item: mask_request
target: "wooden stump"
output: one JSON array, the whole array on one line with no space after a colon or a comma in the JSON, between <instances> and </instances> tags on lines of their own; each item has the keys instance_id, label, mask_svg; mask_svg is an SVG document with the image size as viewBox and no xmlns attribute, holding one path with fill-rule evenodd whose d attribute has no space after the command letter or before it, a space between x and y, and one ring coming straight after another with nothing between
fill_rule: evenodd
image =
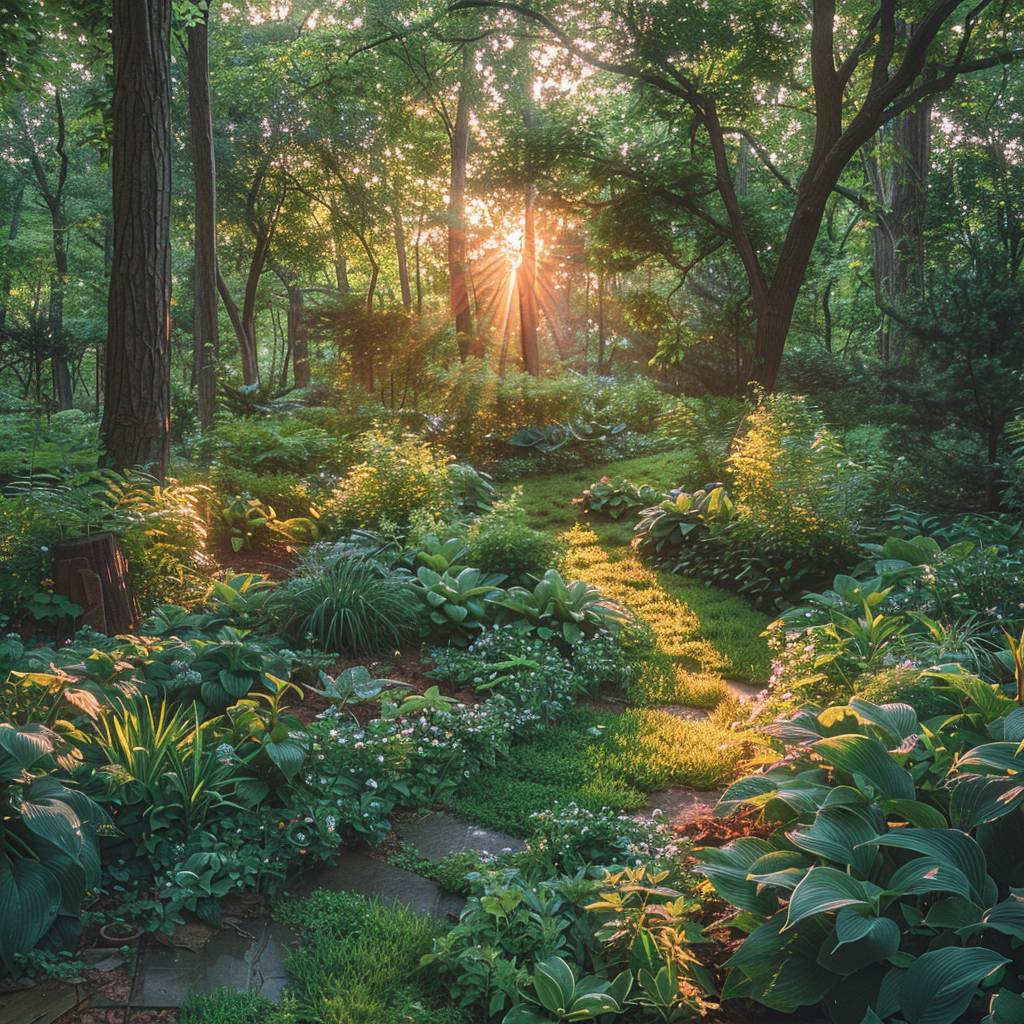
<instances>
[{"instance_id":1,"label":"wooden stump","mask_svg":"<svg viewBox=\"0 0 1024 1024\"><path fill-rule=\"evenodd\" d=\"M129 632L135 625L137 614L127 575L127 564L114 536L110 532L56 543L53 548L53 567L54 591L80 606L84 610L76 620L65 620L60 629L61 639L71 636L76 628L86 625L109 636Z\"/></svg>"}]
</instances>

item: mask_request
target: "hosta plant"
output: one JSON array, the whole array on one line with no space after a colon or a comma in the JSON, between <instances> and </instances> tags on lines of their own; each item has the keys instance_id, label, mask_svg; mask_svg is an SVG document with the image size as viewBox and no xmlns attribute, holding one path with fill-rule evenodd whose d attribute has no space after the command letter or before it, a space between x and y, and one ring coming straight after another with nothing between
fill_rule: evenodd
<instances>
[{"instance_id":1,"label":"hosta plant","mask_svg":"<svg viewBox=\"0 0 1024 1024\"><path fill-rule=\"evenodd\" d=\"M1017 1020L1024 961L1024 875L1016 855L1024 830L1020 809L1024 794L1017 780L1023 766L1024 710L994 687L961 671L948 671L940 679L959 695L964 711L922 726L909 704L876 705L858 699L815 715L805 712L772 728L788 747L787 757L771 770L738 781L721 798L720 814L745 806L756 807L777 830L766 838L742 837L721 848L698 851L703 870L722 898L738 909L729 924L747 937L729 962L723 998L752 998L787 1014L818 1003L837 1024L888 1021L910 1024L947 1024L981 1017L988 1002L992 1021Z\"/></svg>"},{"instance_id":2,"label":"hosta plant","mask_svg":"<svg viewBox=\"0 0 1024 1024\"><path fill-rule=\"evenodd\" d=\"M670 561L682 546L694 542L694 535L707 531L712 524L720 525L729 522L734 514L734 504L722 484L710 484L691 493L681 491L642 511L634 530L633 547L642 554L660 561Z\"/></svg>"},{"instance_id":3,"label":"hosta plant","mask_svg":"<svg viewBox=\"0 0 1024 1024\"><path fill-rule=\"evenodd\" d=\"M99 886L100 868L96 828L110 822L106 814L93 800L75 789L68 788L53 775L58 736L42 724L17 727L0 722L0 938L0 959L9 971L15 970L14 956L27 954L42 943L60 949L75 949L80 928L80 908L86 892Z\"/></svg>"},{"instance_id":4,"label":"hosta plant","mask_svg":"<svg viewBox=\"0 0 1024 1024\"><path fill-rule=\"evenodd\" d=\"M530 984L523 992L525 1002L513 1007L504 1017L503 1024L546 1024L554 1022L593 1021L623 1013L627 1006L627 998L632 987L633 979L629 971L622 971L612 981L595 975L579 977L577 971L561 957L555 956L538 962L530 979Z\"/></svg>"},{"instance_id":5,"label":"hosta plant","mask_svg":"<svg viewBox=\"0 0 1024 1024\"><path fill-rule=\"evenodd\" d=\"M500 590L501 577L487 575L477 569L465 568L455 574L449 572L441 573L422 565L416 572L417 590L426 611L426 629L431 637L465 645L491 621L492 613L490 602L499 598L504 592Z\"/></svg>"},{"instance_id":6,"label":"hosta plant","mask_svg":"<svg viewBox=\"0 0 1024 1024\"><path fill-rule=\"evenodd\" d=\"M647 484L637 484L623 478L612 478L605 476L585 489L580 497L573 499L573 504L583 510L617 520L636 509L651 507L663 500L665 496L658 488Z\"/></svg>"},{"instance_id":7,"label":"hosta plant","mask_svg":"<svg viewBox=\"0 0 1024 1024\"><path fill-rule=\"evenodd\" d=\"M510 588L504 596L490 598L491 603L501 609L501 621L523 631L533 633L543 639L555 638L571 646L600 631L615 631L626 617L624 610L608 601L596 588L582 581L567 583L558 571L549 569L532 590L521 587Z\"/></svg>"}]
</instances>

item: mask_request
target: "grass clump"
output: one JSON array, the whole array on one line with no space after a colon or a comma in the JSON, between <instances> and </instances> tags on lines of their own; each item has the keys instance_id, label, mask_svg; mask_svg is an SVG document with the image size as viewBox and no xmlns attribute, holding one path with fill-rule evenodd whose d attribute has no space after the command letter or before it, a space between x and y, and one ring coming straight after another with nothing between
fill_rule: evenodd
<instances>
[{"instance_id":1,"label":"grass clump","mask_svg":"<svg viewBox=\"0 0 1024 1024\"><path fill-rule=\"evenodd\" d=\"M418 605L414 592L407 580L371 559L332 555L323 559L309 556L294 576L276 588L268 604L268 612L287 636L295 642L309 641L321 650L359 655L380 653L396 649L411 633L415 625Z\"/></svg>"},{"instance_id":2,"label":"grass clump","mask_svg":"<svg viewBox=\"0 0 1024 1024\"><path fill-rule=\"evenodd\" d=\"M180 1008L179 1024L296 1024L299 1018L291 1001L287 998L279 1007L257 993L236 991L224 988L204 995L192 994Z\"/></svg>"},{"instance_id":3,"label":"grass clump","mask_svg":"<svg viewBox=\"0 0 1024 1024\"><path fill-rule=\"evenodd\" d=\"M598 753L598 772L619 778L638 789L650 792L674 786L689 786L699 789L712 789L730 780L739 772L741 765L756 753L753 738L709 721L691 721L658 709L636 708L625 712L608 732Z\"/></svg>"},{"instance_id":4,"label":"grass clump","mask_svg":"<svg viewBox=\"0 0 1024 1024\"><path fill-rule=\"evenodd\" d=\"M433 921L400 905L392 906L353 893L319 890L302 899L286 899L277 905L276 918L300 931L303 946L289 955L285 966L293 980L301 1019L331 1024L459 1024L465 1019L433 1004L433 994L419 967L421 957L430 950L437 931Z\"/></svg>"},{"instance_id":5,"label":"grass clump","mask_svg":"<svg viewBox=\"0 0 1024 1024\"><path fill-rule=\"evenodd\" d=\"M531 815L555 805L572 803L589 810L608 808L617 811L635 810L645 804L645 793L610 770L601 753L606 734L619 717L613 713L578 707L567 714L559 724L543 730L529 741L516 746L509 757L494 768L481 772L465 790L454 805L459 814L479 823L523 838L532 834Z\"/></svg>"}]
</instances>

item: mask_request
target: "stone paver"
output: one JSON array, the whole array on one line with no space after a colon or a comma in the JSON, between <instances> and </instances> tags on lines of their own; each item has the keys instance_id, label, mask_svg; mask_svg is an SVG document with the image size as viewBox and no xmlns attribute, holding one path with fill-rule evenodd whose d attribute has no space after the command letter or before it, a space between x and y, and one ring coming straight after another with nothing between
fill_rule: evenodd
<instances>
[{"instance_id":1,"label":"stone paver","mask_svg":"<svg viewBox=\"0 0 1024 1024\"><path fill-rule=\"evenodd\" d=\"M419 913L444 919L453 908L436 883L428 879L355 851L347 851L341 855L333 867L311 870L297 880L290 891L303 896L317 889L354 892L369 897L376 897L389 904L400 903Z\"/></svg>"},{"instance_id":2,"label":"stone paver","mask_svg":"<svg viewBox=\"0 0 1024 1024\"><path fill-rule=\"evenodd\" d=\"M221 987L258 992L271 999L278 999L287 983L284 962L288 949L297 942L290 930L267 919L245 921L245 929L226 928L214 934L204 949L198 951L150 943L143 954L130 1003L133 1008L168 1008L180 1006L191 992L206 993Z\"/></svg>"},{"instance_id":3,"label":"stone paver","mask_svg":"<svg viewBox=\"0 0 1024 1024\"><path fill-rule=\"evenodd\" d=\"M730 691L742 701L745 702L754 699L765 687L762 685L758 685L740 682L732 680L725 680L725 684Z\"/></svg>"},{"instance_id":4,"label":"stone paver","mask_svg":"<svg viewBox=\"0 0 1024 1024\"><path fill-rule=\"evenodd\" d=\"M432 812L398 826L397 831L402 839L413 844L424 857L432 861L439 861L451 853L469 850L496 855L508 850L517 851L525 848L525 844L521 841L503 833L478 826L443 812Z\"/></svg>"},{"instance_id":5,"label":"stone paver","mask_svg":"<svg viewBox=\"0 0 1024 1024\"><path fill-rule=\"evenodd\" d=\"M654 810L660 810L664 815L667 822L678 827L712 815L715 805L725 790L700 791L687 787L675 787L667 790L656 792L649 795L649 805L634 816L639 817L649 817Z\"/></svg>"},{"instance_id":6,"label":"stone paver","mask_svg":"<svg viewBox=\"0 0 1024 1024\"><path fill-rule=\"evenodd\" d=\"M686 705L665 705L657 708L675 717L691 721L706 721L710 716L710 710L698 708Z\"/></svg>"}]
</instances>

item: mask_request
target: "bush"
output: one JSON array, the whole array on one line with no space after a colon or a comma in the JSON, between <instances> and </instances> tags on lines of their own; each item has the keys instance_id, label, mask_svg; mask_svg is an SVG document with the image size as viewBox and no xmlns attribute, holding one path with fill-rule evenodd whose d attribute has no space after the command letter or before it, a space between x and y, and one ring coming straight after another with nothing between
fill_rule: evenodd
<instances>
[{"instance_id":1,"label":"bush","mask_svg":"<svg viewBox=\"0 0 1024 1024\"><path fill-rule=\"evenodd\" d=\"M409 435L396 439L378 431L371 431L359 437L356 447L362 459L339 484L324 504L321 518L324 528L337 534L353 528L391 528L403 533L416 512L439 514L451 506L454 499L452 483L448 471L449 459L433 446Z\"/></svg>"},{"instance_id":2,"label":"bush","mask_svg":"<svg viewBox=\"0 0 1024 1024\"><path fill-rule=\"evenodd\" d=\"M351 462L354 454L351 442L344 434L313 425L297 413L280 413L262 418L221 417L201 440L201 454L211 461L215 473L235 469L260 474L296 474L304 476L341 473Z\"/></svg>"},{"instance_id":3,"label":"bush","mask_svg":"<svg viewBox=\"0 0 1024 1024\"><path fill-rule=\"evenodd\" d=\"M747 419L746 428L727 461L739 521L749 533L752 549L765 548L805 563L836 562L848 557L855 548L854 536L862 507L871 490L871 476L847 457L837 436L826 427L820 412L804 398L780 394L765 397Z\"/></svg>"},{"instance_id":4,"label":"bush","mask_svg":"<svg viewBox=\"0 0 1024 1024\"><path fill-rule=\"evenodd\" d=\"M327 554L323 561L315 550L308 556L294 576L277 587L268 603L268 614L281 630L295 642L303 642L308 638L318 649L360 655L396 650L412 633L416 625L417 601L407 576L396 573L372 559Z\"/></svg>"},{"instance_id":5,"label":"bush","mask_svg":"<svg viewBox=\"0 0 1024 1024\"><path fill-rule=\"evenodd\" d=\"M531 528L522 510L513 503L498 504L491 513L481 517L469 530L468 539L469 544L468 563L486 573L500 574L517 583L530 584L559 562L563 549L557 539L549 533Z\"/></svg>"},{"instance_id":6,"label":"bush","mask_svg":"<svg viewBox=\"0 0 1024 1024\"><path fill-rule=\"evenodd\" d=\"M0 612L19 619L30 613L40 618L45 607L39 604L36 595L49 592L53 544L105 530L115 533L128 560L134 592L144 611L158 603L189 603L202 593L214 565L206 550L208 489L200 485L187 486L170 479L163 486L141 472L119 474L110 470L96 470L62 479L36 481L8 497L0 497L0 558L6 571L0 578Z\"/></svg>"},{"instance_id":7,"label":"bush","mask_svg":"<svg viewBox=\"0 0 1024 1024\"><path fill-rule=\"evenodd\" d=\"M96 467L99 447L97 422L79 409L55 412L46 421L33 412L10 412L0 416L0 483L39 474L59 476L88 471ZM7 398L0 395L0 401L7 405Z\"/></svg>"}]
</instances>

